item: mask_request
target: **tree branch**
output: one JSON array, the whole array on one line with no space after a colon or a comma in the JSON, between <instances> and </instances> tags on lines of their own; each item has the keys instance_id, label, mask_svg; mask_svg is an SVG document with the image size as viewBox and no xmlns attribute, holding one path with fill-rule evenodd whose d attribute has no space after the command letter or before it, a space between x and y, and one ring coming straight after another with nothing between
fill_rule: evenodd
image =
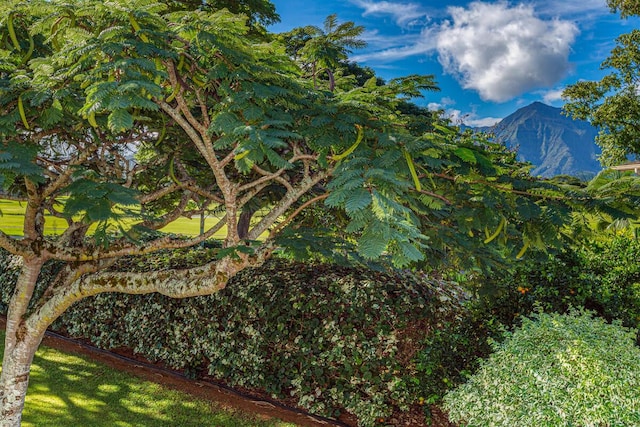
<instances>
[{"instance_id":1,"label":"tree branch","mask_svg":"<svg viewBox=\"0 0 640 427\"><path fill-rule=\"evenodd\" d=\"M170 184L172 185L167 186L148 194L144 195L139 198L140 203L143 204L149 203L157 200L183 187L181 185L174 183Z\"/></svg>"},{"instance_id":2,"label":"tree branch","mask_svg":"<svg viewBox=\"0 0 640 427\"><path fill-rule=\"evenodd\" d=\"M243 192L248 190L256 186L275 180L282 175L285 171L285 169L280 169L276 172L270 173L260 168L256 165L253 165L252 169L256 172L263 176L262 177L248 183L239 187L238 192ZM285 180L284 180L287 190L293 190L292 186ZM277 181L282 183L282 180Z\"/></svg>"},{"instance_id":3,"label":"tree branch","mask_svg":"<svg viewBox=\"0 0 640 427\"><path fill-rule=\"evenodd\" d=\"M67 272L69 285L61 286L37 307L25 322L27 327L33 330L43 330L72 304L84 298L106 292L116 292L130 294L146 294L156 292L174 298L182 298L207 295L217 292L225 287L229 279L245 268L259 266L272 255L273 247L269 244L259 248L254 255L240 254L236 257L226 257L220 260L216 260L203 266L182 270L171 270L136 273L102 271L98 273L83 276L72 281L82 270Z\"/></svg>"},{"instance_id":4,"label":"tree branch","mask_svg":"<svg viewBox=\"0 0 640 427\"><path fill-rule=\"evenodd\" d=\"M0 248L5 250L14 255L23 256L27 256L27 251L19 243L17 239L13 238L1 231L0 232Z\"/></svg>"},{"instance_id":5,"label":"tree branch","mask_svg":"<svg viewBox=\"0 0 640 427\"><path fill-rule=\"evenodd\" d=\"M45 241L44 249L47 259L51 259L68 262L80 262L104 260L129 255L142 255L152 253L164 249L178 249L194 246L210 238L224 226L226 222L226 214L213 226L204 233L195 237L189 239L181 240L176 239L171 236L165 236L154 240L150 242L140 243L139 247L132 243L128 242L125 246L119 247L115 244L113 245L114 249L100 252L99 250L91 250L85 247L81 248L62 246Z\"/></svg>"},{"instance_id":6,"label":"tree branch","mask_svg":"<svg viewBox=\"0 0 640 427\"><path fill-rule=\"evenodd\" d=\"M298 200L319 182L331 175L330 169L319 173L314 177L307 177L297 185L297 187L287 193L268 214L263 217L254 228L250 230L247 236L248 240L257 240L258 237L270 227L274 225L279 218Z\"/></svg>"},{"instance_id":7,"label":"tree branch","mask_svg":"<svg viewBox=\"0 0 640 427\"><path fill-rule=\"evenodd\" d=\"M309 200L299 207L282 222L280 223L270 232L269 239L273 239L285 226L292 222L293 219L309 206L321 200L325 199L329 196L329 192L324 194L316 197Z\"/></svg>"},{"instance_id":8,"label":"tree branch","mask_svg":"<svg viewBox=\"0 0 640 427\"><path fill-rule=\"evenodd\" d=\"M186 208L191 197L190 191L183 193L179 203L173 210L159 217L154 218L153 220L146 220L139 224L143 227L150 228L154 230L158 230L163 227L176 220L183 214Z\"/></svg>"}]
</instances>

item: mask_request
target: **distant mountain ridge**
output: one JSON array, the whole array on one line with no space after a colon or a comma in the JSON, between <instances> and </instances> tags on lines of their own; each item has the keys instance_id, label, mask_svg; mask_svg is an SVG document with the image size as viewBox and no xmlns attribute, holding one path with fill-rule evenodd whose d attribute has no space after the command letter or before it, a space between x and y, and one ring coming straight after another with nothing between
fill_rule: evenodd
<instances>
[{"instance_id":1,"label":"distant mountain ridge","mask_svg":"<svg viewBox=\"0 0 640 427\"><path fill-rule=\"evenodd\" d=\"M594 142L599 130L588 122L580 120L575 120L562 114L560 108L553 107L540 102L536 102L514 112L492 127L480 129L486 132L492 132L495 136L495 140L504 143L507 147L517 149L519 160L530 162L535 166L531 175L549 177L559 175L569 175L585 178L591 177L603 169L596 157L600 154L600 149Z\"/></svg>"}]
</instances>

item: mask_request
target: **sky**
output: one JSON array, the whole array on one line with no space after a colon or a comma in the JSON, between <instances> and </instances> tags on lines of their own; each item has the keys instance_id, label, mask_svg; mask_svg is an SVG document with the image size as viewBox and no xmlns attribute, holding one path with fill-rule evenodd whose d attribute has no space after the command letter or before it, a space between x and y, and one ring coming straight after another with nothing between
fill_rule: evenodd
<instances>
[{"instance_id":1,"label":"sky","mask_svg":"<svg viewBox=\"0 0 640 427\"><path fill-rule=\"evenodd\" d=\"M475 126L490 126L518 109L536 101L559 107L564 105L560 95L564 87L580 80L598 80L607 73L601 69L601 64L615 45L616 36L640 27L640 18L622 19L607 8L605 0L528 0L520 2L507 1L421 0L271 0L281 18L281 22L269 28L276 33L307 25L321 26L327 16L336 13L340 22L351 21L366 28L362 36L368 47L351 52L350 59L374 69L381 78L388 79L413 74L433 74L441 91L425 93L425 98L415 102L433 109L442 109L455 122Z\"/></svg>"}]
</instances>

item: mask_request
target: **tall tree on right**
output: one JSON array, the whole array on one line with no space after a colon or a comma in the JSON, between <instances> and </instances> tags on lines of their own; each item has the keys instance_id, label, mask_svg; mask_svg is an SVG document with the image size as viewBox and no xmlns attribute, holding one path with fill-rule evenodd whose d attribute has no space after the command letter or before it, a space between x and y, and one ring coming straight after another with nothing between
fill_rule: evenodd
<instances>
[{"instance_id":1,"label":"tall tree on right","mask_svg":"<svg viewBox=\"0 0 640 427\"><path fill-rule=\"evenodd\" d=\"M640 79L640 29L635 29L618 37L616 46L602 65L602 69L611 71L599 81L581 81L566 88L562 97L569 101L564 107L566 112L576 118L587 120L601 129L596 141L602 148L601 162L608 167L624 161L631 155L640 155L640 94L637 89ZM640 16L640 6L636 0L607 0L612 12L619 12L622 17Z\"/></svg>"}]
</instances>

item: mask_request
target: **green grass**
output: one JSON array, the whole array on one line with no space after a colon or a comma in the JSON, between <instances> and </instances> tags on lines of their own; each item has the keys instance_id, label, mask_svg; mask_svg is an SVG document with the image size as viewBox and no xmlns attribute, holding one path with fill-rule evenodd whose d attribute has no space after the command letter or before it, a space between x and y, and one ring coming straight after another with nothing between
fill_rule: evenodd
<instances>
[{"instance_id":1,"label":"green grass","mask_svg":"<svg viewBox=\"0 0 640 427\"><path fill-rule=\"evenodd\" d=\"M25 204L19 202L0 199L0 230L10 235L23 235L23 218L25 210ZM165 232L195 236L199 234L200 230L200 217L194 217L193 219L185 218L180 218L161 230ZM49 215L45 215L45 233L56 235L61 234L66 228L66 222L59 218L53 217ZM205 227L211 227L217 222L216 218L210 217L205 219ZM223 228L214 235L215 238L225 238L226 228Z\"/></svg>"},{"instance_id":2,"label":"green grass","mask_svg":"<svg viewBox=\"0 0 640 427\"><path fill-rule=\"evenodd\" d=\"M33 363L23 418L23 427L75 427L80 426L103 427L162 427L192 426L197 427L293 427L295 425L278 421L262 421L245 414L222 409L214 404L117 371L83 357L65 353L43 346L38 351ZM0 332L0 337L4 343L4 332Z\"/></svg>"}]
</instances>

